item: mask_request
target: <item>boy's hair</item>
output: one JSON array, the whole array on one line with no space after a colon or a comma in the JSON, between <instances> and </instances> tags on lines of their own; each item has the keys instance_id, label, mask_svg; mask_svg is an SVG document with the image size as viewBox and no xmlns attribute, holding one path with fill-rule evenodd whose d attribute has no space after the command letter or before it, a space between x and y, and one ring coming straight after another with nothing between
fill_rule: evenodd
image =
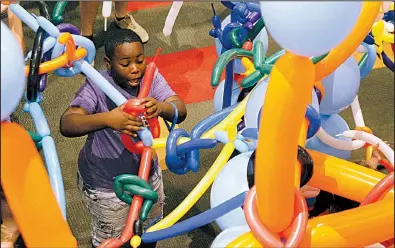
<instances>
[{"instance_id":1,"label":"boy's hair","mask_svg":"<svg viewBox=\"0 0 395 248\"><path fill-rule=\"evenodd\" d=\"M115 29L117 30L110 31L105 41L105 54L110 60L114 54L115 48L120 45L125 43L129 43L138 42L142 44L142 41L140 37L134 31L127 29Z\"/></svg>"}]
</instances>

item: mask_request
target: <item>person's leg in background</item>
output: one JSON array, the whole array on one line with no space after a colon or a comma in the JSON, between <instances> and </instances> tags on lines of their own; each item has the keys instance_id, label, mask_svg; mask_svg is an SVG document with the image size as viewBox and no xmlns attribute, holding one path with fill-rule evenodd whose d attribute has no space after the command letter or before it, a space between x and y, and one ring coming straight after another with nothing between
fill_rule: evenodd
<instances>
[{"instance_id":1,"label":"person's leg in background","mask_svg":"<svg viewBox=\"0 0 395 248\"><path fill-rule=\"evenodd\" d=\"M80 1L80 7L81 31L81 35L90 39L93 40L93 26L95 22L97 11L101 3L103 2L99 1Z\"/></svg>"},{"instance_id":2,"label":"person's leg in background","mask_svg":"<svg viewBox=\"0 0 395 248\"><path fill-rule=\"evenodd\" d=\"M8 18L10 30L13 32L17 39L22 49L24 56L25 54L25 47L24 36L22 26L22 22L8 7Z\"/></svg>"},{"instance_id":3,"label":"person's leg in background","mask_svg":"<svg viewBox=\"0 0 395 248\"><path fill-rule=\"evenodd\" d=\"M129 29L133 31L140 36L141 39L143 43L145 43L149 40L149 36L146 30L137 23L134 19L131 13L128 12L128 2L122 1L117 1L115 4L115 21L116 25L120 28L127 29Z\"/></svg>"},{"instance_id":4,"label":"person's leg in background","mask_svg":"<svg viewBox=\"0 0 395 248\"><path fill-rule=\"evenodd\" d=\"M20 45L22 49L23 54L25 55L25 47L23 31L22 26L22 22L10 9L7 5L5 5L1 4L1 17L2 21L6 21L6 23L9 28L14 35Z\"/></svg>"}]
</instances>

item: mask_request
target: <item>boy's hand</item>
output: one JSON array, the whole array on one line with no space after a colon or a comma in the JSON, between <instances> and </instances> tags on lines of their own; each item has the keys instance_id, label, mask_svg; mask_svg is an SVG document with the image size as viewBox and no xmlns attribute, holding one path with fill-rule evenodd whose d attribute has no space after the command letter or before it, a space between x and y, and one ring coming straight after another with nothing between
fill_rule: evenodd
<instances>
[{"instance_id":1,"label":"boy's hand","mask_svg":"<svg viewBox=\"0 0 395 248\"><path fill-rule=\"evenodd\" d=\"M141 100L142 104L144 104L146 111L147 119L152 119L150 118L158 117L162 112L161 106L161 102L160 102L155 99L151 97L146 97L142 99Z\"/></svg>"},{"instance_id":2,"label":"boy's hand","mask_svg":"<svg viewBox=\"0 0 395 248\"><path fill-rule=\"evenodd\" d=\"M141 130L140 126L144 126L140 118L130 115L123 111L125 104L122 105L108 112L107 121L107 126L111 128L119 131L124 134L130 135L134 137L138 136L137 135L136 132Z\"/></svg>"}]
</instances>

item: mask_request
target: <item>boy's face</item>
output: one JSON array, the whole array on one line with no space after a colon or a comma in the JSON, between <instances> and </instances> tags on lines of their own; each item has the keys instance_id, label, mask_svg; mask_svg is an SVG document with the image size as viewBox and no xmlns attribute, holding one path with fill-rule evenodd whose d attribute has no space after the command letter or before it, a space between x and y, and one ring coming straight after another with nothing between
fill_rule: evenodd
<instances>
[{"instance_id":1,"label":"boy's face","mask_svg":"<svg viewBox=\"0 0 395 248\"><path fill-rule=\"evenodd\" d=\"M116 47L112 58L105 58L107 65L108 69L112 70L113 77L116 83L122 87L135 87L139 86L141 80L145 72L146 68L146 62L144 54L144 50L142 44L138 42L134 42L132 43L124 43Z\"/></svg>"}]
</instances>

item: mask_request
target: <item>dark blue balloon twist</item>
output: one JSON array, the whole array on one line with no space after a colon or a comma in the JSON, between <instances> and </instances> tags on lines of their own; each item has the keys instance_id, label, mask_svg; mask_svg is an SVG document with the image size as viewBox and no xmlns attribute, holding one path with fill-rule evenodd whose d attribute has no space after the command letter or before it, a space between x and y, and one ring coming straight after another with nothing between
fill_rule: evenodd
<instances>
[{"instance_id":1,"label":"dark blue balloon twist","mask_svg":"<svg viewBox=\"0 0 395 248\"><path fill-rule=\"evenodd\" d=\"M200 154L199 149L207 149L215 147L217 141L213 139L200 139L201 136L208 130L212 128L216 125L232 112L232 110L238 105L233 105L216 113L201 121L192 129L191 134L189 134L183 129L174 129L169 135L166 144L166 155L165 159L168 169L172 172L180 175L185 174L191 170L196 173L200 166ZM182 137L190 138L191 140L183 144L177 145L178 140Z\"/></svg>"}]
</instances>

